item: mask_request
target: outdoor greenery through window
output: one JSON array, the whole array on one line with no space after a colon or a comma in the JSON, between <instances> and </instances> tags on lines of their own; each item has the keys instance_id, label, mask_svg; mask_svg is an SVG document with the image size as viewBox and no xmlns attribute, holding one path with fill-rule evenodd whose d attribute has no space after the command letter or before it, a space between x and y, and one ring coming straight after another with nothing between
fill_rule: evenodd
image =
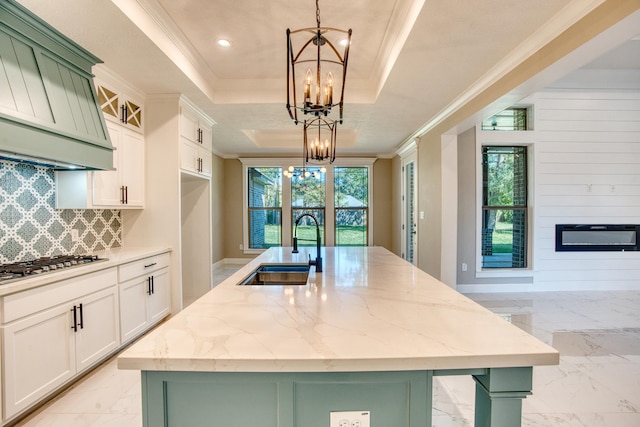
<instances>
[{"instance_id":1,"label":"outdoor greenery through window","mask_svg":"<svg viewBox=\"0 0 640 427\"><path fill-rule=\"evenodd\" d=\"M275 246L281 246L282 242L282 169L278 167L249 167L248 172L248 206L249 228L249 247L253 249L264 249Z\"/></svg>"},{"instance_id":2,"label":"outdoor greenery through window","mask_svg":"<svg viewBox=\"0 0 640 427\"><path fill-rule=\"evenodd\" d=\"M482 234L482 268L527 268L527 164L526 147L520 146L484 146L482 150L483 178Z\"/></svg>"},{"instance_id":3,"label":"outdoor greenery through window","mask_svg":"<svg viewBox=\"0 0 640 427\"><path fill-rule=\"evenodd\" d=\"M309 167L304 170L309 173L304 175L301 167L294 170L294 176L291 180L291 198L292 220L292 236L296 236L296 231L299 246L314 246L316 241L316 230L315 223L311 218L307 217L302 218L295 231L295 221L302 215L306 213L313 215L319 223L321 244L325 245L325 206L326 194L325 173L321 172L320 167Z\"/></svg>"},{"instance_id":4,"label":"outdoor greenery through window","mask_svg":"<svg viewBox=\"0 0 640 427\"><path fill-rule=\"evenodd\" d=\"M523 131L528 130L528 122L527 120L528 112L527 108L509 108L487 119L482 122L482 130L496 130L519 131Z\"/></svg>"},{"instance_id":5,"label":"outdoor greenery through window","mask_svg":"<svg viewBox=\"0 0 640 427\"><path fill-rule=\"evenodd\" d=\"M366 246L368 241L368 219L368 167L335 167L334 175L335 237L335 246Z\"/></svg>"}]
</instances>

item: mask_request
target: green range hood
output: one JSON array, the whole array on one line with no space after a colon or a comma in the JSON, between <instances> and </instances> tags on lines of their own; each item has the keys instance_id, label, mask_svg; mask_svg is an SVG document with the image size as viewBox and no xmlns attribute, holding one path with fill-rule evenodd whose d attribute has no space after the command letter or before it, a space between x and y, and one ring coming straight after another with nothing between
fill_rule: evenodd
<instances>
[{"instance_id":1,"label":"green range hood","mask_svg":"<svg viewBox=\"0 0 640 427\"><path fill-rule=\"evenodd\" d=\"M57 168L76 167L88 169L113 170L113 150L102 112L98 103L91 70L100 60L63 35L13 0L1 0L0 5L0 158L37 163Z\"/></svg>"}]
</instances>

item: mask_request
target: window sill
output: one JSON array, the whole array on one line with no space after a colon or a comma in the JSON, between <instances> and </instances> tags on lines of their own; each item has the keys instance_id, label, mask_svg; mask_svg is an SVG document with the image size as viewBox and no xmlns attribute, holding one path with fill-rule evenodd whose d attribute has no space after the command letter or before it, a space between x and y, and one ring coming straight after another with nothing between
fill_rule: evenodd
<instances>
[{"instance_id":1,"label":"window sill","mask_svg":"<svg viewBox=\"0 0 640 427\"><path fill-rule=\"evenodd\" d=\"M484 278L519 277L533 277L534 273L532 269L494 269L488 270L476 271L476 278Z\"/></svg>"}]
</instances>

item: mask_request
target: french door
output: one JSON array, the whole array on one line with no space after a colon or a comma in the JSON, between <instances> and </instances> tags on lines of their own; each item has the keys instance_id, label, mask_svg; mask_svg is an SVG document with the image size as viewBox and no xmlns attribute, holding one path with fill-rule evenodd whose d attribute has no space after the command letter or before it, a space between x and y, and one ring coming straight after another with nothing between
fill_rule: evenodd
<instances>
[{"instance_id":1,"label":"french door","mask_svg":"<svg viewBox=\"0 0 640 427\"><path fill-rule=\"evenodd\" d=\"M415 150L402 158L402 240L402 257L413 264L417 266L417 253L418 249L417 240L417 234L418 228L417 217L417 153Z\"/></svg>"}]
</instances>

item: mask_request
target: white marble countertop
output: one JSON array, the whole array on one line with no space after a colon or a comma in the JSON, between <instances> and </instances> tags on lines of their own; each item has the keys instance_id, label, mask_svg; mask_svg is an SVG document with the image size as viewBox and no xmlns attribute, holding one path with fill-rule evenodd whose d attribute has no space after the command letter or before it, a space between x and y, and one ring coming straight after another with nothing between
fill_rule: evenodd
<instances>
[{"instance_id":1,"label":"white marble countertop","mask_svg":"<svg viewBox=\"0 0 640 427\"><path fill-rule=\"evenodd\" d=\"M0 285L0 297L11 294L46 285L81 275L90 273L141 259L147 257L170 251L168 247L128 247L126 248L117 248L110 250L97 252L91 255L97 255L101 258L107 258L104 261L94 262L84 265L31 276L15 281L11 281L7 283Z\"/></svg>"},{"instance_id":2,"label":"white marble countertop","mask_svg":"<svg viewBox=\"0 0 640 427\"><path fill-rule=\"evenodd\" d=\"M550 365L559 363L558 352L383 248L375 247L323 248L324 272L314 273L313 266L306 286L239 286L235 285L263 262L306 262L309 252L315 258L315 248L302 248L299 254L291 254L291 248L271 248L178 314L142 338L117 358L120 369L180 371L259 372L304 372L456 369Z\"/></svg>"}]
</instances>

